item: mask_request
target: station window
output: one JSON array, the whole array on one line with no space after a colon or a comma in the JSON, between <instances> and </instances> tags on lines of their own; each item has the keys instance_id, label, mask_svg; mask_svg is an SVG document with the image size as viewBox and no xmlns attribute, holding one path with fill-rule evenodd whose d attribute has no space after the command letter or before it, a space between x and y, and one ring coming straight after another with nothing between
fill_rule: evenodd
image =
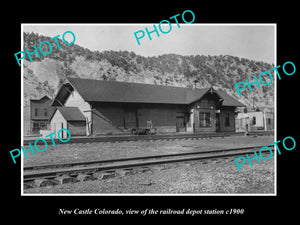
<instances>
[{"instance_id":1,"label":"station window","mask_svg":"<svg viewBox=\"0 0 300 225\"><path fill-rule=\"evenodd\" d=\"M33 128L39 128L39 123L37 122L33 122Z\"/></svg>"},{"instance_id":2,"label":"station window","mask_svg":"<svg viewBox=\"0 0 300 225\"><path fill-rule=\"evenodd\" d=\"M38 116L38 108L35 108L34 113L35 116Z\"/></svg>"},{"instance_id":3,"label":"station window","mask_svg":"<svg viewBox=\"0 0 300 225\"><path fill-rule=\"evenodd\" d=\"M225 116L225 126L230 126L230 117L229 113L226 113Z\"/></svg>"},{"instance_id":4,"label":"station window","mask_svg":"<svg viewBox=\"0 0 300 225\"><path fill-rule=\"evenodd\" d=\"M33 122L33 128L36 129L47 129L49 125L49 123L47 122Z\"/></svg>"},{"instance_id":5,"label":"station window","mask_svg":"<svg viewBox=\"0 0 300 225\"><path fill-rule=\"evenodd\" d=\"M47 129L47 123L45 122L40 122L40 129Z\"/></svg>"},{"instance_id":6,"label":"station window","mask_svg":"<svg viewBox=\"0 0 300 225\"><path fill-rule=\"evenodd\" d=\"M255 115L252 119L252 125L256 125L256 118Z\"/></svg>"},{"instance_id":7,"label":"station window","mask_svg":"<svg viewBox=\"0 0 300 225\"><path fill-rule=\"evenodd\" d=\"M48 116L48 112L47 108L44 108L44 116L47 117Z\"/></svg>"},{"instance_id":8,"label":"station window","mask_svg":"<svg viewBox=\"0 0 300 225\"><path fill-rule=\"evenodd\" d=\"M210 112L199 112L199 127L211 127L211 119Z\"/></svg>"}]
</instances>

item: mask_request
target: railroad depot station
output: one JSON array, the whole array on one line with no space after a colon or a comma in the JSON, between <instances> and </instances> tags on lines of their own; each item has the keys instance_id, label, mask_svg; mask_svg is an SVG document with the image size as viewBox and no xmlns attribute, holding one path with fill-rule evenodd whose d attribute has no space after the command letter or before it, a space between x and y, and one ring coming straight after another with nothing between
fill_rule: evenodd
<instances>
[{"instance_id":1,"label":"railroad depot station","mask_svg":"<svg viewBox=\"0 0 300 225\"><path fill-rule=\"evenodd\" d=\"M27 134L46 135L57 131L63 128L67 128L70 132L72 136L89 136L123 134L134 134L149 133L153 134L178 132L195 133L234 132L237 130L236 123L237 113L238 115L237 107L247 107L221 90L216 90L212 87L208 88L188 88L147 84L122 82L72 78L67 78L60 87L53 100L46 96L40 99L30 100L30 122Z\"/></svg>"}]
</instances>

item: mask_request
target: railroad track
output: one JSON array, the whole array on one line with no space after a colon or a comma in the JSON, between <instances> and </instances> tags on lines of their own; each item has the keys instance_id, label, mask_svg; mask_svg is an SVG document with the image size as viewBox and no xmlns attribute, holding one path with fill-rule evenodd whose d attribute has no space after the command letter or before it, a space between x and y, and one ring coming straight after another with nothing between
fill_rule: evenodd
<instances>
[{"instance_id":1,"label":"railroad track","mask_svg":"<svg viewBox=\"0 0 300 225\"><path fill-rule=\"evenodd\" d=\"M262 146L255 146L251 147L247 147L230 149L211 150L191 152L171 154L157 155L138 157L96 161L77 162L54 164L44 165L29 167L24 167L23 180L25 185L31 183L31 185L27 185L27 187L51 185L67 183L64 181L76 182L80 181L78 178L82 180L92 179L96 177L102 179L113 176L112 174L120 173L120 171L131 173L134 169L148 168L152 166L171 163L184 162L196 160L207 160L211 159L231 157L240 155L251 154L256 150L259 150Z\"/></svg>"},{"instance_id":2,"label":"railroad track","mask_svg":"<svg viewBox=\"0 0 300 225\"><path fill-rule=\"evenodd\" d=\"M188 134L184 133L180 134L166 134L144 135L135 135L121 136L115 135L111 136L91 137L73 137L66 143L61 143L58 139L54 139L55 143L58 144L82 143L103 142L113 142L140 141L161 140L165 140L188 139L197 139L208 138L223 137L238 136L242 136L246 133L242 132L224 132L222 133L210 133L202 134L196 133ZM256 131L254 132L248 132L248 135L253 136L257 136L274 135L274 131ZM29 140L23 140L23 145L29 145L29 143L34 143L37 138ZM45 139L48 144L52 144L52 139Z\"/></svg>"}]
</instances>

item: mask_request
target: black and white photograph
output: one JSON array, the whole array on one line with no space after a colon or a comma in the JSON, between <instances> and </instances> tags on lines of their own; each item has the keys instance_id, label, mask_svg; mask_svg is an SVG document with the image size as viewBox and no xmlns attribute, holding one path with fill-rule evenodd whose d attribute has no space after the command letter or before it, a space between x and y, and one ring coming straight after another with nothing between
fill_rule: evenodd
<instances>
[{"instance_id":1,"label":"black and white photograph","mask_svg":"<svg viewBox=\"0 0 300 225\"><path fill-rule=\"evenodd\" d=\"M16 65L21 67L22 150L11 152L12 159L21 158L21 188L23 196L55 195L94 196L130 195L143 196L275 196L277 192L276 141L276 84L280 78L276 73L276 45L277 27L275 23L192 23L192 12L187 10L184 17L178 17L178 22L167 20L153 24L114 24L110 23L88 24L22 23L21 28L21 50L15 55ZM283 62L280 69L281 76L285 76L281 68L288 74L292 74L295 66L292 62ZM291 149L294 139L286 138L284 143Z\"/></svg>"},{"instance_id":2,"label":"black and white photograph","mask_svg":"<svg viewBox=\"0 0 300 225\"><path fill-rule=\"evenodd\" d=\"M169 223L182 221L186 224L193 220L198 224L215 223L216 218L222 224L253 221L267 224L283 219L292 220L297 218L298 210L296 199L297 195L298 150L296 144L298 130L297 85L297 20L296 3L214 1L198 2L193 6L178 2L167 3L141 2L68 2L27 2L7 4L2 15L2 117L2 188L3 220L13 222L20 218L21 223L53 223L57 224L84 223L114 223L131 224L138 220L144 223Z\"/></svg>"}]
</instances>

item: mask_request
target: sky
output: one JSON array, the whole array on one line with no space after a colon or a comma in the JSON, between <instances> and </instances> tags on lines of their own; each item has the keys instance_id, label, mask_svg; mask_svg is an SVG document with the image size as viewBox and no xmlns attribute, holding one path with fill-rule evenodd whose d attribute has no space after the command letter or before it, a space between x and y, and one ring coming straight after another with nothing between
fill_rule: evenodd
<instances>
[{"instance_id":1,"label":"sky","mask_svg":"<svg viewBox=\"0 0 300 225\"><path fill-rule=\"evenodd\" d=\"M62 34L67 31L72 31L76 37L75 43L93 51L97 50L101 52L106 50L125 51L132 51L139 55L146 56L155 56L172 53L183 55L230 55L275 64L276 28L274 24L185 24L181 24L179 29L176 23L172 23L172 28L170 32L165 34L161 32L158 27L158 22L152 24L22 24L24 32L32 32L51 37L59 35L62 37ZM133 34L142 29L145 33L145 37L140 39L140 46ZM155 32L151 33L152 41L148 37L145 28L147 27L149 31L153 30L153 24L158 28L159 38ZM167 23L163 23L162 30L167 32L170 27ZM70 34L66 34L66 41L67 39ZM137 35L141 35L140 31Z\"/></svg>"}]
</instances>

